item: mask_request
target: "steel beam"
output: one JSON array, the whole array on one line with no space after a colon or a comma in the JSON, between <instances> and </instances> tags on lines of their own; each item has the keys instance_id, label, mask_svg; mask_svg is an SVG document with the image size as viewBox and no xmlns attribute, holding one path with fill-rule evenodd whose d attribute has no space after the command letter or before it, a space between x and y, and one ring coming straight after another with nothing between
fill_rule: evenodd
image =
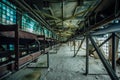
<instances>
[{"instance_id":1,"label":"steel beam","mask_svg":"<svg viewBox=\"0 0 120 80\"><path fill-rule=\"evenodd\" d=\"M89 37L90 36L86 35L86 73L84 74L88 75L89 71Z\"/></svg>"},{"instance_id":2,"label":"steel beam","mask_svg":"<svg viewBox=\"0 0 120 80\"><path fill-rule=\"evenodd\" d=\"M112 36L109 36L105 41L101 43L98 47L100 47L105 44L108 40L110 40ZM92 52L94 52L96 50L94 49Z\"/></svg>"},{"instance_id":3,"label":"steel beam","mask_svg":"<svg viewBox=\"0 0 120 80\"><path fill-rule=\"evenodd\" d=\"M111 66L105 58L98 46L96 44L93 38L90 36L90 40L95 49L98 54L98 55L104 66L110 76L111 80L119 80L119 79L114 71Z\"/></svg>"},{"instance_id":4,"label":"steel beam","mask_svg":"<svg viewBox=\"0 0 120 80\"><path fill-rule=\"evenodd\" d=\"M47 52L47 68L49 68L49 52Z\"/></svg>"},{"instance_id":5,"label":"steel beam","mask_svg":"<svg viewBox=\"0 0 120 80\"><path fill-rule=\"evenodd\" d=\"M116 37L115 33L112 33L112 67L115 72L116 72Z\"/></svg>"},{"instance_id":6,"label":"steel beam","mask_svg":"<svg viewBox=\"0 0 120 80\"><path fill-rule=\"evenodd\" d=\"M120 39L120 35L116 33L116 35L115 33L116 37Z\"/></svg>"}]
</instances>

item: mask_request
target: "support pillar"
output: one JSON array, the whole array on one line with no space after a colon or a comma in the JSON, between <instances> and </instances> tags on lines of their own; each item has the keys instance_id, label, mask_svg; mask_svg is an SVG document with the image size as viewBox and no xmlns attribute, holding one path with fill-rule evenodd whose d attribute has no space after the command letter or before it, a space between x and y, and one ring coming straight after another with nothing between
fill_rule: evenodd
<instances>
[{"instance_id":1,"label":"support pillar","mask_svg":"<svg viewBox=\"0 0 120 80\"><path fill-rule=\"evenodd\" d=\"M89 42L88 35L86 35L86 73L84 74L88 75L89 71Z\"/></svg>"},{"instance_id":2,"label":"support pillar","mask_svg":"<svg viewBox=\"0 0 120 80\"><path fill-rule=\"evenodd\" d=\"M112 33L112 68L116 73L116 37L115 33Z\"/></svg>"},{"instance_id":3,"label":"support pillar","mask_svg":"<svg viewBox=\"0 0 120 80\"><path fill-rule=\"evenodd\" d=\"M112 80L119 80L118 76L116 74L109 63L108 62L105 58L98 46L96 44L93 38L91 37L93 36L90 36L90 40L95 49L98 54L98 55L104 66L109 75L111 79Z\"/></svg>"},{"instance_id":4,"label":"support pillar","mask_svg":"<svg viewBox=\"0 0 120 80\"><path fill-rule=\"evenodd\" d=\"M47 52L47 68L49 68L49 52Z\"/></svg>"},{"instance_id":5,"label":"support pillar","mask_svg":"<svg viewBox=\"0 0 120 80\"><path fill-rule=\"evenodd\" d=\"M74 47L74 56L75 54L75 44L76 46L75 41L74 39L73 43Z\"/></svg>"},{"instance_id":6,"label":"support pillar","mask_svg":"<svg viewBox=\"0 0 120 80\"><path fill-rule=\"evenodd\" d=\"M19 52L19 33L18 26L16 24L15 37L15 70L19 70L19 55L20 57Z\"/></svg>"}]
</instances>

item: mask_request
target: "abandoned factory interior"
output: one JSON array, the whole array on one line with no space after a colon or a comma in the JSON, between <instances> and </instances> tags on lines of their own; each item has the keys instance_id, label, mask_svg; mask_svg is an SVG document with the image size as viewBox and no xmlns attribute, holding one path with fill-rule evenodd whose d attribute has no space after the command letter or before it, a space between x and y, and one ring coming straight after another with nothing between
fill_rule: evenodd
<instances>
[{"instance_id":1,"label":"abandoned factory interior","mask_svg":"<svg viewBox=\"0 0 120 80\"><path fill-rule=\"evenodd\" d=\"M0 0L0 80L120 80L120 0Z\"/></svg>"}]
</instances>

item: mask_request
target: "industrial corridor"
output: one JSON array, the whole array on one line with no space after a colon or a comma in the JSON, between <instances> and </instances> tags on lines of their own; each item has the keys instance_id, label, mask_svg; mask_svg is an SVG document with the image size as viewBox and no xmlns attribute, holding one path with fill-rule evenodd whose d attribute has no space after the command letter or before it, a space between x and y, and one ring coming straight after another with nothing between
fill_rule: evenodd
<instances>
[{"instance_id":1,"label":"industrial corridor","mask_svg":"<svg viewBox=\"0 0 120 80\"><path fill-rule=\"evenodd\" d=\"M86 76L85 74L85 70L86 64L85 66L86 61L85 57L86 51L84 49L80 49L80 51L79 51L77 56L75 57L73 57L74 53L74 49L73 46L71 46L67 44L62 44L57 51L57 53L56 54L56 49L52 50L49 52L50 56L49 59L50 57L49 61L50 60L49 64L49 68L44 68L46 69L42 68L39 69L35 68L25 68L8 77L9 78L5 80L110 80L110 78L104 67L101 62L100 59L96 59L93 57L88 57L90 58L89 63L89 75ZM40 56L37 62L31 63L35 65L45 66L46 61L46 57L47 56L44 55ZM36 74L36 75L40 75L41 76L37 79L33 76L31 75L34 75L34 71L38 72ZM120 67L117 67L117 73L120 78ZM85 48L85 45L87 44L83 44L82 48Z\"/></svg>"},{"instance_id":2,"label":"industrial corridor","mask_svg":"<svg viewBox=\"0 0 120 80\"><path fill-rule=\"evenodd\" d=\"M120 0L0 0L0 80L120 80Z\"/></svg>"}]
</instances>

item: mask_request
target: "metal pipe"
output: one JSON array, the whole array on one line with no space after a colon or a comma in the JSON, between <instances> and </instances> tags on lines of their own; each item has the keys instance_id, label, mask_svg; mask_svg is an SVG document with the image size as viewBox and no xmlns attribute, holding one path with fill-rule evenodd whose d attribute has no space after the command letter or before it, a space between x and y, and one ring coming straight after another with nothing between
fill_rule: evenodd
<instances>
[{"instance_id":1,"label":"metal pipe","mask_svg":"<svg viewBox=\"0 0 120 80\"><path fill-rule=\"evenodd\" d=\"M118 76L116 74L109 63L108 62L105 58L98 46L96 44L92 37L91 36L89 37L91 42L97 53L105 68L110 76L111 80L119 80Z\"/></svg>"},{"instance_id":2,"label":"metal pipe","mask_svg":"<svg viewBox=\"0 0 120 80\"><path fill-rule=\"evenodd\" d=\"M106 28L103 28L103 29L93 33L90 34L92 35L97 35L110 33L115 32L120 32L120 26L119 28L120 24L120 23L115 24L111 25Z\"/></svg>"}]
</instances>

